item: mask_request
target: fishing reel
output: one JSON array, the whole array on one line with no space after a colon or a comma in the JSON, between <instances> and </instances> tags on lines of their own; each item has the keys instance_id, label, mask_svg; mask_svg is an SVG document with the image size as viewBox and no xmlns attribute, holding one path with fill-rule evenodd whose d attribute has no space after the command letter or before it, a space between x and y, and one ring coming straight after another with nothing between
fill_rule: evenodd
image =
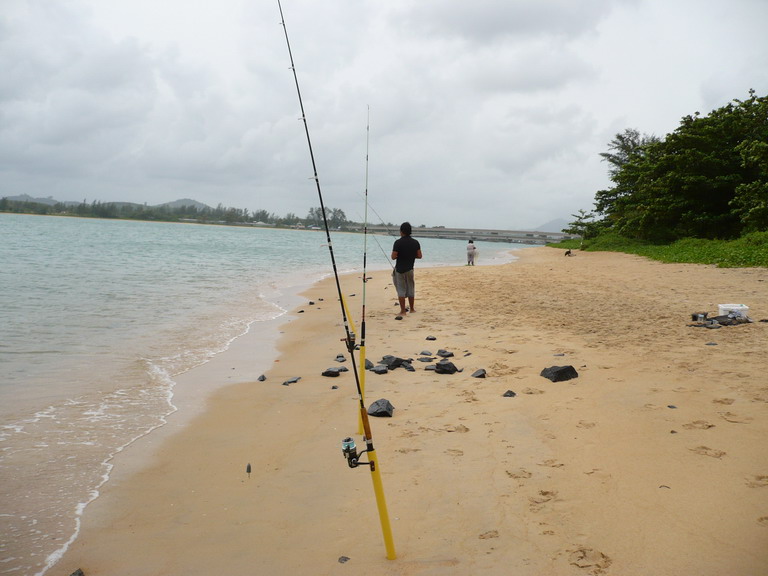
<instances>
[{"instance_id":1,"label":"fishing reel","mask_svg":"<svg viewBox=\"0 0 768 576\"><path fill-rule=\"evenodd\" d=\"M354 352L355 349L357 349L356 342L356 337L355 333L350 331L347 338L342 339L345 343L348 351L350 354Z\"/></svg>"},{"instance_id":2,"label":"fishing reel","mask_svg":"<svg viewBox=\"0 0 768 576\"><path fill-rule=\"evenodd\" d=\"M359 459L363 454L369 451L369 448L358 453L354 438L348 437L342 440L342 452L347 461L349 468L356 468L361 465L369 465L371 470L374 470L374 463L369 461L367 462L360 462Z\"/></svg>"}]
</instances>

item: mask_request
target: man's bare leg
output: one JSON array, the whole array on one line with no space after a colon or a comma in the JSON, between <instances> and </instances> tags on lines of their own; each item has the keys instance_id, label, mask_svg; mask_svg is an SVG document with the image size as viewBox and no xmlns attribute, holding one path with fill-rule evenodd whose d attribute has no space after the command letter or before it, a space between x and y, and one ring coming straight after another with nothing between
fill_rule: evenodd
<instances>
[{"instance_id":1,"label":"man's bare leg","mask_svg":"<svg viewBox=\"0 0 768 576\"><path fill-rule=\"evenodd\" d=\"M407 310L405 304L405 297L398 297L398 299L400 306L400 314L406 314Z\"/></svg>"},{"instance_id":2,"label":"man's bare leg","mask_svg":"<svg viewBox=\"0 0 768 576\"><path fill-rule=\"evenodd\" d=\"M408 300L409 300L410 310L411 312L415 312L414 305L415 298L413 297L409 297ZM401 306L403 305L401 302Z\"/></svg>"}]
</instances>

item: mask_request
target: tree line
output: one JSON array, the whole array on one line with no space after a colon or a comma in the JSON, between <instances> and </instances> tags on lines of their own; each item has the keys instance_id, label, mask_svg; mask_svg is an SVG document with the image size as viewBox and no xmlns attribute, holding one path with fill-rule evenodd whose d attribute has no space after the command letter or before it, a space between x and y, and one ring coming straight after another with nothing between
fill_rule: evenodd
<instances>
[{"instance_id":1,"label":"tree line","mask_svg":"<svg viewBox=\"0 0 768 576\"><path fill-rule=\"evenodd\" d=\"M579 210L569 228L562 230L588 238L609 232L628 238L656 243L667 243L686 238L730 240L754 232L768 231L768 97L759 97L750 89L749 98L732 102L703 116L698 112L684 117L677 129L663 138L640 133L637 129L627 129L612 140L602 157L609 165L609 176L613 186L595 193L594 211Z\"/></svg>"},{"instance_id":2,"label":"tree line","mask_svg":"<svg viewBox=\"0 0 768 576\"><path fill-rule=\"evenodd\" d=\"M194 222L212 224L265 224L277 227L324 227L323 212L320 207L310 208L306 217L302 218L293 213L280 216L261 209L252 211L224 206L220 204L215 208L192 205L167 205L151 206L128 203L116 203L95 201L76 204L64 203L47 204L37 202L13 200L3 196L0 200L0 212L22 213L44 215L63 215L83 217L181 222ZM329 226L335 229L344 229L356 223L348 220L343 210L325 207L325 213Z\"/></svg>"}]
</instances>

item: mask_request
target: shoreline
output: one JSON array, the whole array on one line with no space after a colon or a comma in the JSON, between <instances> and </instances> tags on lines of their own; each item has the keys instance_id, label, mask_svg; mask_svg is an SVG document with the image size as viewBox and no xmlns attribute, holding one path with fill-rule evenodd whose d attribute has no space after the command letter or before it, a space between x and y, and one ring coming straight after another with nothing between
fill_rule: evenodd
<instances>
[{"instance_id":1,"label":"shoreline","mask_svg":"<svg viewBox=\"0 0 768 576\"><path fill-rule=\"evenodd\" d=\"M70 574L80 567L86 576L129 571L133 574L240 573L340 574L363 570L376 574L516 573L527 574L756 573L768 560L768 455L762 446L767 431L768 389L762 376L767 370L768 323L710 330L688 327L690 313L726 302L747 302L755 319L768 317L767 272L763 269L722 270L702 265L668 265L619 254L579 252L573 259L550 247L516 251L517 262L496 266L417 269L417 312L398 322L387 271L375 271L367 285L367 357L374 362L387 354L416 358L422 350L450 349L461 374L435 375L414 362L415 372L366 373L366 405L383 396L395 405L393 419L371 418L398 558L386 560L368 471L348 468L340 452L340 439L357 431L357 396L350 372L333 379L319 376L346 349L333 278L327 278L304 291L305 303L286 314L277 348L279 355L262 382L237 382L217 390L190 421L133 445L121 455L101 496L86 508L79 537L48 573ZM221 354L222 363L189 378L227 383L226 366L248 360L247 334L239 347ZM538 375L542 368L557 364L573 364L580 377L555 384ZM361 291L359 275L341 278L351 315L358 320ZM489 373L484 380L469 376L480 367Z\"/></svg>"}]
</instances>

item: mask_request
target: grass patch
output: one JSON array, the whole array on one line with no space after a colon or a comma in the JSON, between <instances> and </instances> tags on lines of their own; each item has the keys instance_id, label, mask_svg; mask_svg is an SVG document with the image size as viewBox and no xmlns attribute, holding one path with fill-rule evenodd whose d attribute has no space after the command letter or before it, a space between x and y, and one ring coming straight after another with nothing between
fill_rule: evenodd
<instances>
[{"instance_id":1,"label":"grass patch","mask_svg":"<svg viewBox=\"0 0 768 576\"><path fill-rule=\"evenodd\" d=\"M692 263L716 265L723 268L742 267L768 267L768 231L751 233L735 240L713 240L689 238L680 240L670 244L659 245L630 239L611 233L602 234L596 238L584 241L578 240L569 240L548 246L566 249L582 249L586 251L608 251L634 254L667 263Z\"/></svg>"}]
</instances>

